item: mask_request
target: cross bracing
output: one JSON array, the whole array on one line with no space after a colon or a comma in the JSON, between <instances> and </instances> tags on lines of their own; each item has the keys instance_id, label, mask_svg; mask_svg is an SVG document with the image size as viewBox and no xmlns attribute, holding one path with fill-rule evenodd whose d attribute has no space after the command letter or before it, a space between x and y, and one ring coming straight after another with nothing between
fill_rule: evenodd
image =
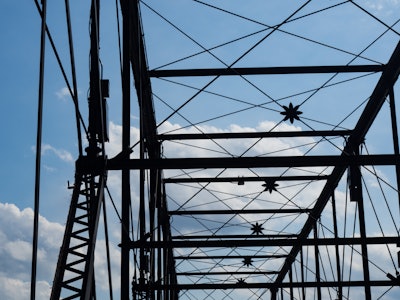
<instances>
[{"instance_id":1,"label":"cross bracing","mask_svg":"<svg viewBox=\"0 0 400 300\"><path fill-rule=\"evenodd\" d=\"M103 96L105 81L100 72L108 66L102 61L101 40L101 1L91 1L91 81L88 118L88 151L77 157L75 190L67 223L81 233L96 228L82 242L95 246L97 226L102 203L117 202L114 213L120 223L120 259L118 295L123 299L380 299L398 296L399 274L399 151L396 100L400 62L398 14L394 11L384 13L361 1L269 1L256 1L250 4L215 3L211 1L121 1L117 3L120 56L114 62L120 65L121 149L108 157L107 149L108 139ZM75 230L66 230L53 287L53 298L90 299L96 296L94 252L86 246L76 255ZM118 196L103 192L107 189L107 174L117 174L120 183ZM86 197L85 210L95 204L94 215L82 222L78 197ZM80 275L72 278L62 275L64 270ZM90 179L82 189L82 174ZM71 263L73 253L77 261Z\"/></svg>"}]
</instances>

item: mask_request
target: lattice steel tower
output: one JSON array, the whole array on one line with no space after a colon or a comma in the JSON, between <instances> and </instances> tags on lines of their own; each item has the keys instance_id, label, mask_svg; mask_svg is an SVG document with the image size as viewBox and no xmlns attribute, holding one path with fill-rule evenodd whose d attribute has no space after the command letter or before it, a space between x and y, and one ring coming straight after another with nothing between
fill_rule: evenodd
<instances>
[{"instance_id":1,"label":"lattice steel tower","mask_svg":"<svg viewBox=\"0 0 400 300\"><path fill-rule=\"evenodd\" d=\"M77 124L86 134L87 146L77 159L72 198L50 299L95 299L97 274L95 268L95 248L100 217L113 202L120 225L120 241L112 241L120 248L120 266L114 278L120 278L120 299L387 299L395 299L399 294L399 205L400 161L396 103L397 79L400 71L399 12L382 13L361 1L252 1L245 2L122 0L117 4L117 23L121 33L119 41L121 70L120 79L103 78L102 36L107 29L100 21L105 16L100 0L92 0L90 16L90 85L87 128L77 105ZM107 153L110 136L107 127L107 99L110 93L109 82L121 81L121 147L116 155ZM119 194L113 196L106 178L112 173L117 178Z\"/></svg>"}]
</instances>

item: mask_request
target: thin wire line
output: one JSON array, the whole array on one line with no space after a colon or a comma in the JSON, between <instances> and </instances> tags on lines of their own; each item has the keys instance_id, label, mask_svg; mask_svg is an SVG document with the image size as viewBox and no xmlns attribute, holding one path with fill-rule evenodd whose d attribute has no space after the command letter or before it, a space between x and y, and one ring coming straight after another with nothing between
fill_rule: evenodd
<instances>
[{"instance_id":1,"label":"thin wire line","mask_svg":"<svg viewBox=\"0 0 400 300\"><path fill-rule=\"evenodd\" d=\"M118 0L116 0L115 3L116 9L117 27L118 44L118 48L120 65L120 75L122 79L123 75L122 77L123 70L122 55L122 50L121 43L122 45L121 38L120 21L119 11ZM121 83L122 85L122 82Z\"/></svg>"},{"instance_id":2,"label":"thin wire line","mask_svg":"<svg viewBox=\"0 0 400 300\"><path fill-rule=\"evenodd\" d=\"M363 53L371 47L382 37L390 30L388 29L386 30L374 40L369 44L355 57L349 61L346 65L350 65L353 62ZM332 75L324 84L311 95L302 102L301 101L300 106L304 104L306 102L317 93L326 85L336 77L339 73L335 73L337 74ZM399 18L392 26L393 26L399 22L400 20Z\"/></svg>"},{"instance_id":3,"label":"thin wire line","mask_svg":"<svg viewBox=\"0 0 400 300\"><path fill-rule=\"evenodd\" d=\"M201 121L194 123L194 125L198 125L212 121L243 112L255 108L261 108L267 110L276 112L280 112L280 111L264 106L272 103L272 101L266 102L259 104L255 104L242 100L235 98L212 92L208 91L203 91L206 93L230 100L250 105L249 107L234 111L221 115ZM321 89L331 87L354 80L375 74L376 73L370 73L359 76L334 83L326 85L325 86L309 90L291 95L276 99L277 102L283 100L311 92ZM301 117L303 119L322 124L323 125L327 125L336 128L349 129L338 125L331 124L306 117ZM187 128L192 126L192 124L164 132L163 134L168 134L183 129ZM162 79L163 80L179 85L198 90L198 88L173 81L172 80ZM360 107L365 101L350 113L346 118L342 120L339 124L343 123L346 119Z\"/></svg>"},{"instance_id":4,"label":"thin wire line","mask_svg":"<svg viewBox=\"0 0 400 300\"><path fill-rule=\"evenodd\" d=\"M365 180L362 176L362 182L364 186L366 192L368 196L369 201L371 205L373 212L378 224L380 230L383 237L385 237L385 234L380 220L379 219L378 214L376 210L375 205L372 200L368 187L365 182ZM391 252L390 251L388 244L386 244L386 247L395 270L397 270L397 268L395 263Z\"/></svg>"},{"instance_id":5,"label":"thin wire line","mask_svg":"<svg viewBox=\"0 0 400 300\"><path fill-rule=\"evenodd\" d=\"M386 206L390 215L392 222L398 235L400 235L399 233L399 229L397 227L396 223L386 196L383 189L382 184L380 179L381 179L376 170L375 166L372 166L373 173L372 171L372 173L375 177L379 186L381 193L385 201ZM365 148L368 155L370 154L365 144ZM367 192L367 185L365 185ZM371 197L370 196L370 201L372 201ZM397 191L396 191L397 193L399 192Z\"/></svg>"},{"instance_id":6,"label":"thin wire line","mask_svg":"<svg viewBox=\"0 0 400 300\"><path fill-rule=\"evenodd\" d=\"M207 136L207 134L202 131L199 127L192 123L185 117L180 113L181 112L176 111L177 114L190 124L201 133ZM233 157L233 155L226 149L213 139L211 139L211 141L224 151L228 155ZM153 92L153 96L160 100L163 103L167 106L172 109L172 107L165 101L155 94Z\"/></svg>"},{"instance_id":7,"label":"thin wire line","mask_svg":"<svg viewBox=\"0 0 400 300\"><path fill-rule=\"evenodd\" d=\"M242 59L265 40L270 36L280 27L293 17L293 16L307 5L312 0L309 0L302 5L294 12L281 23L274 27L271 32L266 35L241 55L232 63L229 65L224 64L229 68L233 67L234 65ZM157 125L157 128L163 124L185 106L195 98L203 91L217 80L221 75L216 76L204 86L201 90L196 93L177 108L167 117ZM154 12L187 37L205 50L205 48L203 47L192 38L185 33L165 18L146 4L142 2L144 5ZM275 102L274 100L255 86L252 83L245 79L248 83L252 85L260 91L265 95ZM213 53L209 53L214 57L218 59L219 61L223 63L221 60L217 58ZM280 103L275 103L277 104L281 107ZM243 79L245 78L241 76Z\"/></svg>"},{"instance_id":8,"label":"thin wire line","mask_svg":"<svg viewBox=\"0 0 400 300\"><path fill-rule=\"evenodd\" d=\"M72 99L74 100L75 97L67 76L56 47L48 26L46 24L46 31L50 44L52 48L58 64L61 72L63 76L65 83L66 84L69 91ZM86 134L87 137L88 135L88 131L82 116L80 112L76 102L74 102L75 108L79 116L80 121L84 130ZM38 11L41 16L42 16L42 11L39 4L38 0L34 0L35 3Z\"/></svg>"},{"instance_id":9,"label":"thin wire line","mask_svg":"<svg viewBox=\"0 0 400 300\"><path fill-rule=\"evenodd\" d=\"M384 22L362 7L358 4L353 1L354 0L349 0L352 4L364 12L368 15L370 16L381 24L383 25L389 30L393 32L397 35L400 36L400 33L393 29L393 26L390 26L388 25Z\"/></svg>"},{"instance_id":10,"label":"thin wire line","mask_svg":"<svg viewBox=\"0 0 400 300\"><path fill-rule=\"evenodd\" d=\"M73 94L71 94L75 105L76 125L77 129L78 147L78 152L81 157L83 153L82 140L80 122L78 91L76 75L75 61L73 41L71 24L69 0L65 0L66 19L67 19L68 34L70 55L70 60L72 77L73 85Z\"/></svg>"},{"instance_id":11,"label":"thin wire line","mask_svg":"<svg viewBox=\"0 0 400 300\"><path fill-rule=\"evenodd\" d=\"M314 40L280 29L278 31L301 39L323 46L349 55L356 56L375 63L380 64L382 63L372 59L358 55L349 51ZM209 7L237 17L251 22L260 25L267 27L265 30L269 30L275 26L268 25L264 23L232 12L216 6L197 0L192 0ZM290 20L287 23L293 22L306 17L331 9L332 9L347 3L351 0L347 0L340 3L335 4L324 8ZM216 48L224 46L229 43L236 42L237 39L230 42L225 43L208 49L213 50ZM193 55L186 57L189 58L203 53L205 52L200 52ZM157 68L158 69L166 66L176 62L176 61ZM254 32L255 35L261 31L257 31L259 32ZM249 36L245 36L242 38L246 38ZM181 60L185 59L187 58L182 58Z\"/></svg>"}]
</instances>

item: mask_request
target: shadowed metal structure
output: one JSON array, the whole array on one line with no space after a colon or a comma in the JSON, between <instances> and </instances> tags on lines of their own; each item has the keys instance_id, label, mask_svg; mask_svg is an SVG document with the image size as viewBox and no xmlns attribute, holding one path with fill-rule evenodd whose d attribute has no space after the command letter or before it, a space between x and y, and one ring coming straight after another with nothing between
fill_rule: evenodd
<instances>
[{"instance_id":1,"label":"shadowed metal structure","mask_svg":"<svg viewBox=\"0 0 400 300\"><path fill-rule=\"evenodd\" d=\"M53 285L51 299L96 299L98 274L95 269L95 249L100 218L108 198L107 178L111 173L119 178L120 195L116 210L120 221L119 298L126 299L377 299L399 296L399 201L400 163L395 96L400 68L399 19L382 19L355 1L292 1L279 4L256 1L252 4L215 4L211 1L170 2L121 0L116 7L122 16L120 45L122 116L120 151L110 156L106 153L108 140L106 99L109 94L108 80L104 80L100 49L100 0L92 0L90 19L90 84L87 138L88 146L78 159L71 203ZM358 33L357 28L370 32L369 36ZM81 115L77 108L77 124Z\"/></svg>"}]
</instances>

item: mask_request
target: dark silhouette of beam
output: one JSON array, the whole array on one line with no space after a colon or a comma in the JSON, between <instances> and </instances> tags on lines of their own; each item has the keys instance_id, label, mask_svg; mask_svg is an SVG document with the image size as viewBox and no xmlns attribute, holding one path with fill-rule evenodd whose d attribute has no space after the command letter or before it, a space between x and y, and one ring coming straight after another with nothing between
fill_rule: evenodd
<instances>
[{"instance_id":1,"label":"dark silhouette of beam","mask_svg":"<svg viewBox=\"0 0 400 300\"><path fill-rule=\"evenodd\" d=\"M108 160L107 165L107 170L116 170L129 169L133 170L146 169L196 169L219 168L267 168L290 167L307 167L330 166L338 166L345 168L351 165L395 165L400 163L400 156L391 154L381 155L368 155L350 156L345 153L340 156L293 156L289 157L279 156L255 157L221 157L199 158L183 158L151 159L137 159L123 160L118 157ZM78 167L80 163L82 168L89 167L96 167L89 163L97 163L80 161Z\"/></svg>"},{"instance_id":2,"label":"dark silhouette of beam","mask_svg":"<svg viewBox=\"0 0 400 300\"><path fill-rule=\"evenodd\" d=\"M247 68L229 68L219 69L215 68L211 69L188 69L154 70L149 71L149 77L180 77L203 76L214 76L263 75L290 74L309 74L332 73L348 73L371 72L380 72L386 69L384 65L336 65L331 66L300 66L278 67L269 67Z\"/></svg>"},{"instance_id":3,"label":"dark silhouette of beam","mask_svg":"<svg viewBox=\"0 0 400 300\"><path fill-rule=\"evenodd\" d=\"M187 140L210 139L236 139L259 138L273 138L296 137L304 137L337 136L349 136L352 131L350 130L325 130L323 131L285 131L263 132L239 132L217 133L204 133L170 134L163 134L157 135L157 139L161 141L174 140Z\"/></svg>"}]
</instances>

